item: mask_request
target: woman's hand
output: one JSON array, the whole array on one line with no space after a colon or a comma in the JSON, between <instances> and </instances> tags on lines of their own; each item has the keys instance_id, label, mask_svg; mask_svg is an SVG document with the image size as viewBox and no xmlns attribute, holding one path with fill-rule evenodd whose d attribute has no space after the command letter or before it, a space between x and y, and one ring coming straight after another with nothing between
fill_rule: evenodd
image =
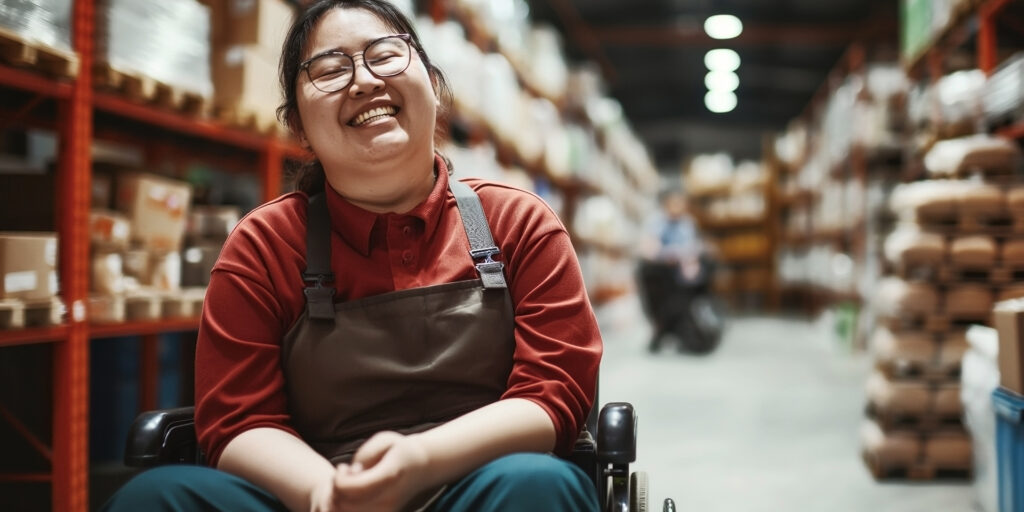
<instances>
[{"instance_id":1,"label":"woman's hand","mask_svg":"<svg viewBox=\"0 0 1024 512\"><path fill-rule=\"evenodd\" d=\"M333 511L342 512L371 511L397 511L418 493L431 484L424 478L428 465L427 453L414 436L406 436L393 432L381 432L370 438L356 453L351 464L341 464L337 466L329 499ZM313 494L313 499L319 499L317 487Z\"/></svg>"}]
</instances>

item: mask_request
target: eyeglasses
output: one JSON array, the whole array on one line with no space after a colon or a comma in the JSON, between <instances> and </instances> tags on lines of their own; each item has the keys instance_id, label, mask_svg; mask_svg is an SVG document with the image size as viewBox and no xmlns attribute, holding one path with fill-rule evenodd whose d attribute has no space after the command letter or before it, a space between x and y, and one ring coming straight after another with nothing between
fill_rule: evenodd
<instances>
[{"instance_id":1,"label":"eyeglasses","mask_svg":"<svg viewBox=\"0 0 1024 512\"><path fill-rule=\"evenodd\" d=\"M363 51L354 55L362 55L363 64L370 73L379 78L395 76L405 71L411 62L410 34L398 34L380 38L370 42ZM326 93L332 93L344 89L350 85L355 75L355 64L354 57L339 51L332 51L312 58L302 63L299 68L304 69L311 83L319 90Z\"/></svg>"}]
</instances>

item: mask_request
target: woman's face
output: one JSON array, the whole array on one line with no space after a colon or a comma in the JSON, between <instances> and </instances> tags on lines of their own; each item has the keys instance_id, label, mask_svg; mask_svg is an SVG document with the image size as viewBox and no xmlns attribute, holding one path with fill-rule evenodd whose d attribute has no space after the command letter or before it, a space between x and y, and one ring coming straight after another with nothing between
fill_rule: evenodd
<instances>
[{"instance_id":1,"label":"woman's face","mask_svg":"<svg viewBox=\"0 0 1024 512\"><path fill-rule=\"evenodd\" d=\"M438 103L430 77L415 48L411 49L411 62L405 71L395 76L379 78L371 74L364 65L361 53L370 41L397 33L371 12L358 8L335 8L324 15L314 30L303 58L307 59L326 51L340 51L353 56L356 63L355 73L350 86L337 92L326 93L315 88L304 71L299 74L296 86L302 136L310 145L330 176L333 168L347 172L373 168L380 163L392 163L404 159L427 158L428 164L432 164L434 130ZM364 115L373 110L373 116Z\"/></svg>"}]
</instances>

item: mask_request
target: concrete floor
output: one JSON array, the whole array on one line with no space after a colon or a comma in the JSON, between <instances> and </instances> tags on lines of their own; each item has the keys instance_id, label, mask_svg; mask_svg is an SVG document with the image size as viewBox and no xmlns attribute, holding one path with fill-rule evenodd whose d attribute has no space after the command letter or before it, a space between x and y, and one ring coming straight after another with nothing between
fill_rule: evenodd
<instances>
[{"instance_id":1,"label":"concrete floor","mask_svg":"<svg viewBox=\"0 0 1024 512\"><path fill-rule=\"evenodd\" d=\"M968 482L875 482L859 456L859 433L865 400L863 390L870 362L865 354L849 354L835 348L823 323L767 317L739 318L731 321L720 349L706 357L678 354L667 344L657 356L647 352L646 345L650 332L634 296L628 297L597 309L606 342L601 381L600 402L630 401L639 415L637 469L649 472L653 510L660 511L662 498L673 497L680 511L709 512L829 511L834 512L964 512L973 510L973 489Z\"/></svg>"}]
</instances>

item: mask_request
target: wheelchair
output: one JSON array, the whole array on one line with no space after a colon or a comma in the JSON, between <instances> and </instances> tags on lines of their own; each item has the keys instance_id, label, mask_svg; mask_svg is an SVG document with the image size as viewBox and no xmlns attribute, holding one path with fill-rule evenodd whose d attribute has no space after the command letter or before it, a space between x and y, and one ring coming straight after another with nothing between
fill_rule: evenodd
<instances>
[{"instance_id":1,"label":"wheelchair","mask_svg":"<svg viewBox=\"0 0 1024 512\"><path fill-rule=\"evenodd\" d=\"M690 280L680 278L678 264L670 262L643 260L637 264L636 279L642 309L652 325L653 332L649 345L650 352L657 352L664 336L672 334L677 338L679 350L701 355L712 353L720 343L724 329L725 308L714 296L712 290L712 280L717 264L711 256L704 254L700 256L700 270L697 276Z\"/></svg>"},{"instance_id":2,"label":"wheelchair","mask_svg":"<svg viewBox=\"0 0 1024 512\"><path fill-rule=\"evenodd\" d=\"M614 402L605 405L596 419L592 417L576 442L573 452L568 458L592 478L604 503L602 512L645 512L650 511L647 474L641 471L631 472L628 465L636 460L636 438L637 418L631 403ZM128 435L124 461L128 467L147 468L168 464L203 464L204 458L197 442L194 421L194 406L142 412L134 421ZM664 499L662 512L675 512L675 505L672 499ZM597 439L589 433L595 429Z\"/></svg>"}]
</instances>

